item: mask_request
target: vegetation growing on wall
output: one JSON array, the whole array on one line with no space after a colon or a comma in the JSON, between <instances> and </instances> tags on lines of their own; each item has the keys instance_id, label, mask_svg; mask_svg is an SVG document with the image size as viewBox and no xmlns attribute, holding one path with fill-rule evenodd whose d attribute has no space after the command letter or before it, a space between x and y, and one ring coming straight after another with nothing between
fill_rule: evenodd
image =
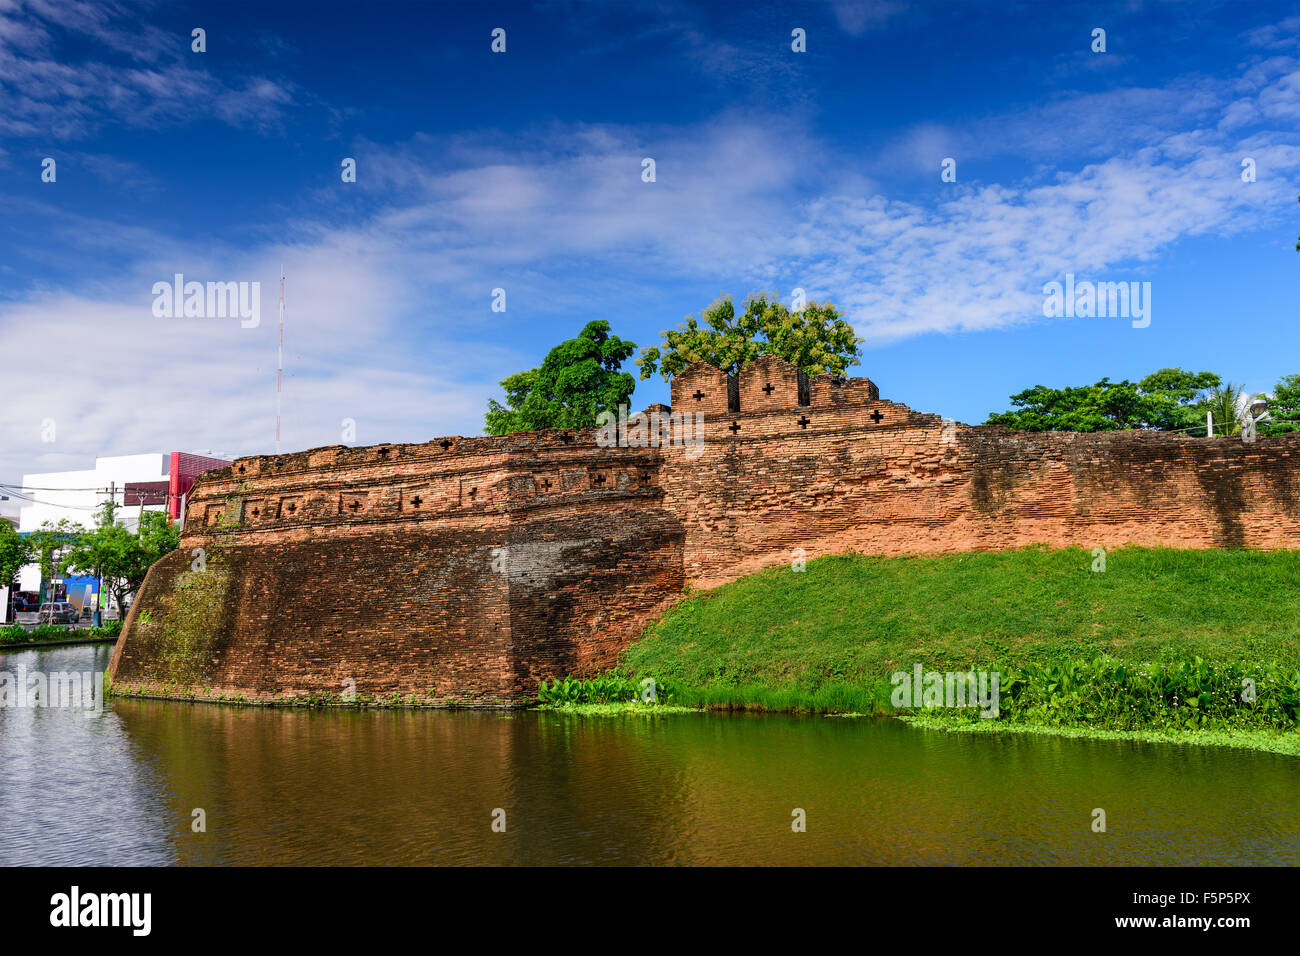
<instances>
[{"instance_id":1,"label":"vegetation growing on wall","mask_svg":"<svg viewBox=\"0 0 1300 956\"><path fill-rule=\"evenodd\" d=\"M230 584L230 575L217 554L210 549L205 555L205 570L195 570L191 567L179 573L171 589L161 598L159 615L140 613L133 624L143 642L155 650L150 656L154 671L149 677L154 680L179 684L203 684L214 640L222 623L225 596Z\"/></svg>"}]
</instances>

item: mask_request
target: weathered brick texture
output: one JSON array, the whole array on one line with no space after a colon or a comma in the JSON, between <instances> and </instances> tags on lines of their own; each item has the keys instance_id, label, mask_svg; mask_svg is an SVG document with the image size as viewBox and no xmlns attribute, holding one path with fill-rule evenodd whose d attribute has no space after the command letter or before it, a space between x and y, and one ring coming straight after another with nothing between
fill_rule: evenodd
<instances>
[{"instance_id":1,"label":"weathered brick texture","mask_svg":"<svg viewBox=\"0 0 1300 956\"><path fill-rule=\"evenodd\" d=\"M1109 548L1127 543L1189 547L1298 547L1300 538L1300 435L1244 442L1141 432L1035 434L951 423L880 398L871 381L820 376L801 384L797 369L767 356L743 371L733 388L741 410L728 413L728 376L698 362L673 380L673 412L704 411L704 453L684 445L675 420L671 446L599 447L596 431L551 431L496 438L448 438L417 445L323 448L294 454L246 458L200 479L189 500L181 549L154 566L128 618L110 668L115 682L163 692L272 698L338 692L352 680L358 694L468 703L514 701L529 697L541 678L601 670L689 585L708 588L770 564L848 550L892 554L999 549L1035 543ZM190 569L197 547L212 555L207 571Z\"/></svg>"}]
</instances>

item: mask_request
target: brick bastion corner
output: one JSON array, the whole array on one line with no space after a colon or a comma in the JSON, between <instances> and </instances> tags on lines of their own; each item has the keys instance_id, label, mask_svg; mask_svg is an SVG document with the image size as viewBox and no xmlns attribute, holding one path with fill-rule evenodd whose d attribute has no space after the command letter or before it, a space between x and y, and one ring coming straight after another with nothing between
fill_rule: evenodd
<instances>
[{"instance_id":1,"label":"brick bastion corner","mask_svg":"<svg viewBox=\"0 0 1300 956\"><path fill-rule=\"evenodd\" d=\"M109 668L115 688L147 694L270 701L355 691L360 698L422 703L502 705L526 701L542 679L607 669L647 623L678 599L687 585L706 589L791 558L849 551L890 555L1003 549L1038 543L1054 546L1300 547L1300 434L1245 443L1234 438L1200 439L1159 432L1031 433L955 423L885 400L867 378L809 377L770 355L733 377L699 362L672 380L672 406L654 406L626 426L635 447L608 446L608 434L590 428L359 447L332 446L288 454L244 458L200 478L188 500L180 548L153 565L126 620Z\"/></svg>"}]
</instances>

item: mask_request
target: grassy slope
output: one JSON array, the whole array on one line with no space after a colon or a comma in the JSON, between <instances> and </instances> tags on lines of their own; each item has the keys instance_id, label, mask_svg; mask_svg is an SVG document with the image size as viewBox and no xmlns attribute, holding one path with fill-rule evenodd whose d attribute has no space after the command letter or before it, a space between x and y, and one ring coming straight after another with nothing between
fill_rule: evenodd
<instances>
[{"instance_id":1,"label":"grassy slope","mask_svg":"<svg viewBox=\"0 0 1300 956\"><path fill-rule=\"evenodd\" d=\"M1135 663L1186 659L1196 655L1215 663L1280 663L1300 668L1300 552L1149 549L1133 547L1109 551L1104 572L1092 572L1093 554L1088 550L1031 548L1005 552L930 557L884 558L850 555L818 559L799 574L788 568L772 569L682 601L626 652L625 661L637 674L652 674L692 690L676 702L869 711L888 707L890 673L920 664L940 670L1089 658L1103 653Z\"/></svg>"}]
</instances>

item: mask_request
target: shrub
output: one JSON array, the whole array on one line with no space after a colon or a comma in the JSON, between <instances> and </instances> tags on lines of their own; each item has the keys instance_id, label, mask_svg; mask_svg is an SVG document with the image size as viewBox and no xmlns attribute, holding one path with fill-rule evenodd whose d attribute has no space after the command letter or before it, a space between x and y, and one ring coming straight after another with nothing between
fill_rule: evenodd
<instances>
[{"instance_id":1,"label":"shrub","mask_svg":"<svg viewBox=\"0 0 1300 956\"><path fill-rule=\"evenodd\" d=\"M99 627L83 628L79 629L68 626L47 624L41 624L29 630L17 624L0 627L0 644L18 644L81 639L100 639L115 638L119 636L122 625L120 621L111 621Z\"/></svg>"}]
</instances>

